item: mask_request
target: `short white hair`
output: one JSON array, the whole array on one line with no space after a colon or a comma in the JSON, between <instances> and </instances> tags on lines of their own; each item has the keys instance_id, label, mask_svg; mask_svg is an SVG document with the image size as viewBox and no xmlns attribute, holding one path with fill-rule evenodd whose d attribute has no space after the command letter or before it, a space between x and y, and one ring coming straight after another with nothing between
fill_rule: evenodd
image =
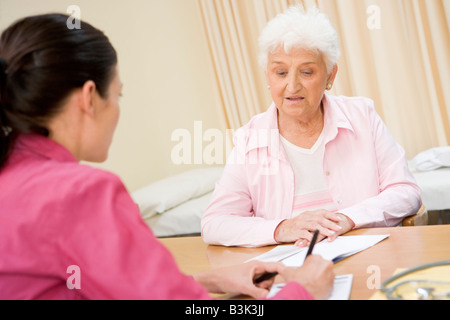
<instances>
[{"instance_id":1,"label":"short white hair","mask_svg":"<svg viewBox=\"0 0 450 320\"><path fill-rule=\"evenodd\" d=\"M322 54L327 68L327 72L330 73L332 69L337 63L340 54L339 45L339 39L336 31L331 24L327 16L323 13L319 12L318 8L312 7L305 11L302 5L289 7L284 13L281 13L271 20L262 31L259 40L259 63L263 69L267 69L268 59L268 55L283 45L285 53L289 53L291 48L301 48L314 51Z\"/></svg>"}]
</instances>

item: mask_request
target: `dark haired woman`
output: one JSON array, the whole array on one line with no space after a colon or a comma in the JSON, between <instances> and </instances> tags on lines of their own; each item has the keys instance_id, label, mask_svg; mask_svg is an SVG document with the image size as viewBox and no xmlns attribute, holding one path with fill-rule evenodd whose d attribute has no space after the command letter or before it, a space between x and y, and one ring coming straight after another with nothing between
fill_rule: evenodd
<instances>
[{"instance_id":1,"label":"dark haired woman","mask_svg":"<svg viewBox=\"0 0 450 320\"><path fill-rule=\"evenodd\" d=\"M198 299L209 298L208 292L232 292L248 294L257 298L265 297L272 282L268 280L256 286L253 279L266 272L279 272L289 283L276 298L326 298L330 292L333 280L332 264L316 256L310 257L301 269L286 268L282 265L256 262L201 273L193 277L181 274L170 254L156 239L141 218L138 210L119 178L111 173L80 164L81 160L98 162L105 161L119 116L119 98L122 87L118 71L116 52L102 32L82 21L80 29L69 30L66 26L67 15L52 14L29 17L18 21L3 32L0 39L0 299Z\"/></svg>"}]
</instances>

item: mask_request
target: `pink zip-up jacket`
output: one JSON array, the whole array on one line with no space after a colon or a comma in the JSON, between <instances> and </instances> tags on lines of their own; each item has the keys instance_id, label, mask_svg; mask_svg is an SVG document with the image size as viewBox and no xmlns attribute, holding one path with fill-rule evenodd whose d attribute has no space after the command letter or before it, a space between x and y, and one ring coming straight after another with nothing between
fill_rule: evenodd
<instances>
[{"instance_id":1,"label":"pink zip-up jacket","mask_svg":"<svg viewBox=\"0 0 450 320\"><path fill-rule=\"evenodd\" d=\"M324 133L325 150L323 162L323 169L331 196L339 212L353 220L355 228L396 226L406 217L417 212L421 205L421 191L408 168L404 150L397 144L376 112L372 100L361 97L330 96L325 94L323 98L324 118ZM206 243L230 246L259 246L275 244L274 231L280 222L291 217L294 198L294 174L280 141L279 136L276 105L272 104L267 111L254 117L244 126L237 131L234 138L234 147L227 161L222 177L216 185L211 201L202 218L202 237Z\"/></svg>"},{"instance_id":2,"label":"pink zip-up jacket","mask_svg":"<svg viewBox=\"0 0 450 320\"><path fill-rule=\"evenodd\" d=\"M0 168L0 299L212 299L207 291L191 277L180 272L171 254L156 238L142 219L138 208L118 177L106 171L79 164L68 150L48 138L33 134L24 134L19 137L9 158L4 166ZM307 290L297 283L292 282L273 298L278 299L313 299Z\"/></svg>"}]
</instances>

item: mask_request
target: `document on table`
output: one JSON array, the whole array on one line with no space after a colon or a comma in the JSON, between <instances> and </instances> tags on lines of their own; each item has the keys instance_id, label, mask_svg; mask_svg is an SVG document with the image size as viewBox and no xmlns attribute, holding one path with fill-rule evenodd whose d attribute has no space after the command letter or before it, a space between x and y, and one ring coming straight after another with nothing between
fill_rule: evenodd
<instances>
[{"instance_id":1,"label":"document on table","mask_svg":"<svg viewBox=\"0 0 450 320\"><path fill-rule=\"evenodd\" d=\"M333 289L331 294L328 300L348 300L350 295L353 277L353 274L348 274L344 275L340 275L335 277ZM270 298L274 296L282 289L285 284L274 284L271 289L267 297Z\"/></svg>"},{"instance_id":2,"label":"document on table","mask_svg":"<svg viewBox=\"0 0 450 320\"><path fill-rule=\"evenodd\" d=\"M369 235L347 236L340 236L330 243L325 239L315 245L313 252L313 254L319 255L326 259L334 262L364 250L380 242L390 235ZM279 245L273 249L250 260L256 260L268 262L282 261L286 266L300 267L303 263L308 249L307 247L300 247L293 245Z\"/></svg>"},{"instance_id":3,"label":"document on table","mask_svg":"<svg viewBox=\"0 0 450 320\"><path fill-rule=\"evenodd\" d=\"M349 256L357 253L377 244L390 236L389 235L371 235L349 236L339 236L332 242L328 242L326 239L316 244L312 254L320 255L325 259L335 262ZM281 245L263 254L250 260L256 260L268 262L282 261L286 266L298 267L302 265L309 248L305 247L301 248L294 245ZM348 300L350 295L353 278L353 274L348 274L335 277L333 290L328 300ZM274 284L271 289L268 296L269 298L275 295L285 284Z\"/></svg>"}]
</instances>

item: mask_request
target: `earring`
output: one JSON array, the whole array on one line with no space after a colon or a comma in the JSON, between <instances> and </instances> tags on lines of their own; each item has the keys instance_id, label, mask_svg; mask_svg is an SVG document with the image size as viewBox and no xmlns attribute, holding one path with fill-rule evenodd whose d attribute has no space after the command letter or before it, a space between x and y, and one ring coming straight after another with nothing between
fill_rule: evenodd
<instances>
[{"instance_id":1,"label":"earring","mask_svg":"<svg viewBox=\"0 0 450 320\"><path fill-rule=\"evenodd\" d=\"M331 90L332 87L332 83L328 83L326 87L326 90Z\"/></svg>"},{"instance_id":2,"label":"earring","mask_svg":"<svg viewBox=\"0 0 450 320\"><path fill-rule=\"evenodd\" d=\"M269 84L267 87L267 88L269 91L271 87L270 86Z\"/></svg>"}]
</instances>

